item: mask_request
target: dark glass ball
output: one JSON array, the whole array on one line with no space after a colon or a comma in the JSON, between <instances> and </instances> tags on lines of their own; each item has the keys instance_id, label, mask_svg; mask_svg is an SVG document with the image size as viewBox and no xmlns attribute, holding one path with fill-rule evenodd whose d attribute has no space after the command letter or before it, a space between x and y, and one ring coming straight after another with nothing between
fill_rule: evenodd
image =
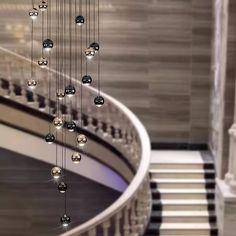
<instances>
[{"instance_id":1,"label":"dark glass ball","mask_svg":"<svg viewBox=\"0 0 236 236\"><path fill-rule=\"evenodd\" d=\"M63 227L67 227L71 221L70 217L66 214L64 214L61 218L60 220Z\"/></svg>"},{"instance_id":2,"label":"dark glass ball","mask_svg":"<svg viewBox=\"0 0 236 236\"><path fill-rule=\"evenodd\" d=\"M100 106L104 105L104 98L103 97L99 95L100 96L95 97L94 102L97 107L102 107Z\"/></svg>"},{"instance_id":3,"label":"dark glass ball","mask_svg":"<svg viewBox=\"0 0 236 236\"><path fill-rule=\"evenodd\" d=\"M67 184L63 182L60 182L58 185L58 189L60 193L65 193L67 189Z\"/></svg>"},{"instance_id":4,"label":"dark glass ball","mask_svg":"<svg viewBox=\"0 0 236 236\"><path fill-rule=\"evenodd\" d=\"M55 140L55 136L53 134L49 133L45 136L45 140L48 144L52 144Z\"/></svg>"},{"instance_id":5,"label":"dark glass ball","mask_svg":"<svg viewBox=\"0 0 236 236\"><path fill-rule=\"evenodd\" d=\"M52 40L51 39L47 39L43 41L43 48L47 51L49 51L53 48L54 44Z\"/></svg>"},{"instance_id":6,"label":"dark glass ball","mask_svg":"<svg viewBox=\"0 0 236 236\"><path fill-rule=\"evenodd\" d=\"M86 85L90 85L92 82L92 77L89 75L84 75L82 78L82 83Z\"/></svg>"},{"instance_id":7,"label":"dark glass ball","mask_svg":"<svg viewBox=\"0 0 236 236\"><path fill-rule=\"evenodd\" d=\"M95 42L94 42L90 44L90 48L91 47L96 51L94 52L98 52L100 48L99 44Z\"/></svg>"},{"instance_id":8,"label":"dark glass ball","mask_svg":"<svg viewBox=\"0 0 236 236\"><path fill-rule=\"evenodd\" d=\"M84 24L85 22L85 18L82 16L80 15L75 18L75 23L80 26Z\"/></svg>"},{"instance_id":9,"label":"dark glass ball","mask_svg":"<svg viewBox=\"0 0 236 236\"><path fill-rule=\"evenodd\" d=\"M72 97L76 92L76 90L74 86L70 85L68 85L65 89L65 95L69 97Z\"/></svg>"},{"instance_id":10,"label":"dark glass ball","mask_svg":"<svg viewBox=\"0 0 236 236\"><path fill-rule=\"evenodd\" d=\"M67 128L69 132L74 132L76 128L76 126L75 122L71 121L67 123Z\"/></svg>"}]
</instances>

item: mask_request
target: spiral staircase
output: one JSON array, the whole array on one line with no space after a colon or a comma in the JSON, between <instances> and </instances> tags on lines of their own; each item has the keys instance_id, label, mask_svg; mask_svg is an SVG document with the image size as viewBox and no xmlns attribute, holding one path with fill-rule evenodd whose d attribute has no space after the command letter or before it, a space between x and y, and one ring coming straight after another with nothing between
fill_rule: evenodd
<instances>
[{"instance_id":1,"label":"spiral staircase","mask_svg":"<svg viewBox=\"0 0 236 236\"><path fill-rule=\"evenodd\" d=\"M51 87L55 89L57 71L39 68L35 63L34 65L39 82L37 90L29 91L25 84L26 79L29 78L30 61L26 58L4 48L0 48L1 59L0 102L0 125L2 129L7 129L5 138L1 140L1 145L5 148L11 150L15 148L17 152L26 154L28 156L52 164L54 163L52 146L48 147L43 140L43 138L48 129L49 122L51 122L55 113L58 112L62 113L66 119L71 118L78 122L82 118L83 122L83 127L78 127L77 133L82 129L85 134L89 137L89 143L83 151L84 155L107 167L119 176L127 185L122 194L115 202L102 212L88 221L62 234L64 236L74 236L83 235L94 236L99 235L108 236L112 235L119 236L130 236L143 235L145 231L149 221L151 213L151 191L149 182L150 140L144 127L134 114L123 105L113 98L103 93L106 103L102 108L96 108L93 104L93 99L96 94L96 90L91 87L87 87L83 89L84 106L82 117L78 114L77 104L65 104L61 107L57 107L54 100L49 98L47 89L48 75L52 78ZM72 152L74 148L74 138L73 134L68 134L65 142L59 137L56 145L65 145L69 152ZM68 163L68 170L78 174L91 175L91 173L85 173L85 168L78 169ZM102 176L103 180L106 186L117 185L115 181L109 181L109 176ZM91 166L92 160L88 161L84 163L88 169ZM8 141L14 137L16 141L13 146ZM17 130L17 134L11 134L11 129ZM79 83L72 78L78 89ZM29 145L34 146L35 150L33 152ZM65 79L69 79L66 75L62 75ZM29 148L25 148L28 143Z\"/></svg>"}]
</instances>

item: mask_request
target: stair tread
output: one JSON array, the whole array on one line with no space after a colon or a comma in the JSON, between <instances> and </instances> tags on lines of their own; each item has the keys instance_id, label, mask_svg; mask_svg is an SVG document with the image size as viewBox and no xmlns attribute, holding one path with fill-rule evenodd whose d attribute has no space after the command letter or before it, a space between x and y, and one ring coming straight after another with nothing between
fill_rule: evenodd
<instances>
[{"instance_id":1,"label":"stair tread","mask_svg":"<svg viewBox=\"0 0 236 236\"><path fill-rule=\"evenodd\" d=\"M201 204L202 205L213 204L216 202L212 200L200 199L176 199L178 200L172 199L163 199L161 200L153 200L154 205L155 204L157 204L161 203L163 205L169 205L167 204L172 205L197 205Z\"/></svg>"},{"instance_id":2,"label":"stair tread","mask_svg":"<svg viewBox=\"0 0 236 236\"><path fill-rule=\"evenodd\" d=\"M209 215L214 215L214 212L202 211L153 211L152 214L152 216L170 217L176 216L177 217L185 216L188 217L205 217L203 216L209 217Z\"/></svg>"},{"instance_id":3,"label":"stair tread","mask_svg":"<svg viewBox=\"0 0 236 236\"><path fill-rule=\"evenodd\" d=\"M209 183L215 183L215 180L211 179L210 180L202 179L174 179L172 178L168 179L164 178L164 179L153 178L152 180L151 178L151 182L162 183L174 183L172 184L177 183L193 183L193 184L197 183L201 184L202 182L202 184Z\"/></svg>"},{"instance_id":4,"label":"stair tread","mask_svg":"<svg viewBox=\"0 0 236 236\"><path fill-rule=\"evenodd\" d=\"M162 188L158 189L152 189L152 192L160 192L161 194L170 193L176 194L180 193L181 195L181 193L188 194L199 194L214 193L215 191L211 189L210 190L202 189L167 189Z\"/></svg>"},{"instance_id":5,"label":"stair tread","mask_svg":"<svg viewBox=\"0 0 236 236\"><path fill-rule=\"evenodd\" d=\"M197 173L201 174L202 172L202 174L207 173L215 173L215 170L211 170L197 169L190 169L192 170L186 169L154 169L150 168L149 172L152 173L182 173L193 174Z\"/></svg>"}]
</instances>

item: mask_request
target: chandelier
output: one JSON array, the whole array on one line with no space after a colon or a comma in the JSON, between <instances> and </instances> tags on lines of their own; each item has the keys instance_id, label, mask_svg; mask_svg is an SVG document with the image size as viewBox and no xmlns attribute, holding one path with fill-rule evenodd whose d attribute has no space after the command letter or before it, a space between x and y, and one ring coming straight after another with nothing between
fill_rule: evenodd
<instances>
[{"instance_id":1,"label":"chandelier","mask_svg":"<svg viewBox=\"0 0 236 236\"><path fill-rule=\"evenodd\" d=\"M35 27L34 23L37 19L41 21L41 58L37 58L37 64L42 70L48 68L48 81L47 86L49 106L49 116L53 116L49 105L54 97L56 104L56 114L49 126L45 139L46 143L51 144L55 143L56 151L55 165L51 170L51 175L55 181L59 193L64 194L65 200L64 213L60 219L61 225L66 228L71 223L71 219L67 212L66 195L68 189L68 185L66 179L66 171L67 155L65 145L63 145L61 153L59 152L57 141L60 135L63 144L66 143L67 132L75 133L75 152L71 155L71 160L74 164L78 164L82 161L83 149L88 141L87 136L82 132L83 124L83 86L89 86L96 80L89 74L90 66L90 61L95 60L92 65L96 65L97 83L97 95L94 99L94 105L100 107L104 105L104 99L100 93L100 21L99 0L45 0L38 2L32 0L32 8L29 12L29 16L31 20L31 76L27 81L27 85L29 89L35 89L40 86L34 65L35 61L34 48L34 36ZM74 121L72 115L68 118L62 114L60 107L66 105L79 104L80 114L80 118L78 122ZM57 71L56 78L52 77L50 71L52 68ZM65 75L69 75L69 81L65 79ZM59 156L61 155L61 163L59 163ZM56 84L54 89L51 84ZM56 83L52 83L54 79Z\"/></svg>"}]
</instances>

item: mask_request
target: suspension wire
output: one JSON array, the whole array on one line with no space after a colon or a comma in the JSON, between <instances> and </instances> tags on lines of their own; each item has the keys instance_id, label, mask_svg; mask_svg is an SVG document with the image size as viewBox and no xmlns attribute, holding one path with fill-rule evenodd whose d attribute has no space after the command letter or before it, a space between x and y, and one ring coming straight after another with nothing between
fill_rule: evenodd
<instances>
[{"instance_id":1,"label":"suspension wire","mask_svg":"<svg viewBox=\"0 0 236 236\"><path fill-rule=\"evenodd\" d=\"M42 44L44 40L44 12L42 12ZM42 46L42 58L44 58L44 51Z\"/></svg>"},{"instance_id":2,"label":"suspension wire","mask_svg":"<svg viewBox=\"0 0 236 236\"><path fill-rule=\"evenodd\" d=\"M86 17L85 16L86 21L85 24L86 22L86 49L88 46L88 40L87 42L88 38L87 40L88 36L88 20L87 16L88 6L87 7L88 3L87 5L87 0L86 1L86 15L85 13ZM88 71L88 59L86 56L86 76L88 73L87 74Z\"/></svg>"},{"instance_id":3,"label":"suspension wire","mask_svg":"<svg viewBox=\"0 0 236 236\"><path fill-rule=\"evenodd\" d=\"M81 122L80 120L81 130L83 126L83 120L82 115L83 117L82 113L83 115L82 111L83 107L83 85L82 81L83 71L83 30L81 26L80 31L80 71L81 83L80 100L80 114ZM80 9L82 15L82 5L81 0L80 1ZM87 70L86 73L87 75Z\"/></svg>"},{"instance_id":4,"label":"suspension wire","mask_svg":"<svg viewBox=\"0 0 236 236\"><path fill-rule=\"evenodd\" d=\"M51 69L51 52L49 52L48 61L48 84L49 82L48 90L48 99L49 113L48 111L49 115L50 117L51 115L51 80L52 76L50 71ZM51 0L48 0L48 4L49 10L47 12L47 37L50 37L49 32L50 34L49 28L50 30L51 22ZM51 124L49 121L49 133L51 133Z\"/></svg>"},{"instance_id":5,"label":"suspension wire","mask_svg":"<svg viewBox=\"0 0 236 236\"><path fill-rule=\"evenodd\" d=\"M69 22L68 20L69 26L69 36L70 40L69 38L70 43L69 48L70 46L69 58L70 56L70 69L69 73L70 79L70 84L72 84L72 29L71 25L72 13L72 3L71 1L73 0L69 0Z\"/></svg>"},{"instance_id":6,"label":"suspension wire","mask_svg":"<svg viewBox=\"0 0 236 236\"><path fill-rule=\"evenodd\" d=\"M89 16L88 18L89 22L89 38L88 42L89 40L88 45L89 43L88 48L91 42L90 41L90 30L91 26L90 28L91 23L90 14L90 0L88 0L89 7L88 11L89 10L88 12Z\"/></svg>"},{"instance_id":7,"label":"suspension wire","mask_svg":"<svg viewBox=\"0 0 236 236\"><path fill-rule=\"evenodd\" d=\"M34 8L34 0L32 0L32 8Z\"/></svg>"},{"instance_id":8,"label":"suspension wire","mask_svg":"<svg viewBox=\"0 0 236 236\"><path fill-rule=\"evenodd\" d=\"M94 29L94 42L96 42L96 0L94 0L94 27L93 25Z\"/></svg>"},{"instance_id":9,"label":"suspension wire","mask_svg":"<svg viewBox=\"0 0 236 236\"><path fill-rule=\"evenodd\" d=\"M34 28L34 23L32 19L31 24L31 78L32 80L34 76L33 65L34 55L34 51L33 46L34 48L33 42Z\"/></svg>"},{"instance_id":10,"label":"suspension wire","mask_svg":"<svg viewBox=\"0 0 236 236\"><path fill-rule=\"evenodd\" d=\"M102 50L99 50L98 53L98 94L100 97L100 72L101 74L100 69L101 65L100 58L100 51ZM97 25L98 24L97 28L98 32L98 43L100 46L100 0L96 0L98 1L98 18L97 23L98 21Z\"/></svg>"},{"instance_id":11,"label":"suspension wire","mask_svg":"<svg viewBox=\"0 0 236 236\"><path fill-rule=\"evenodd\" d=\"M64 180L66 184L67 175L66 177L67 174L66 171L66 166L67 156L66 158L67 153L66 146L64 149ZM67 211L67 192L65 192L64 205L65 215ZM65 131L65 135L64 138L66 144L66 133Z\"/></svg>"}]
</instances>

